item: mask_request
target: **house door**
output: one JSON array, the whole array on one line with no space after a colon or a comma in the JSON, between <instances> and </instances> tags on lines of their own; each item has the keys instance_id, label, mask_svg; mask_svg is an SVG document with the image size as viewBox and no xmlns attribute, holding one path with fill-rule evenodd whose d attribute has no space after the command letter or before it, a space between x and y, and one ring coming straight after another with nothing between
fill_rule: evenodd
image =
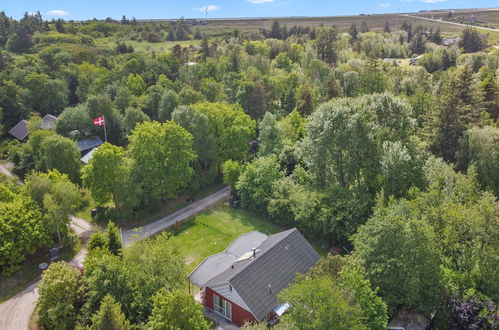
<instances>
[{"instance_id":1,"label":"house door","mask_svg":"<svg viewBox=\"0 0 499 330\"><path fill-rule=\"evenodd\" d=\"M214 308L217 313L220 314L226 318L230 320L231 320L231 305L230 303L219 296L215 294L214 297Z\"/></svg>"}]
</instances>

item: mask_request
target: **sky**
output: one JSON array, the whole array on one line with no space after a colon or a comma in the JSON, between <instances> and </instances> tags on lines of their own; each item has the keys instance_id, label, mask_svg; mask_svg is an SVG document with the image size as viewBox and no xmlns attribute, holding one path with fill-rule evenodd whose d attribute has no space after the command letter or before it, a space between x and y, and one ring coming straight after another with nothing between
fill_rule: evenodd
<instances>
[{"instance_id":1,"label":"sky","mask_svg":"<svg viewBox=\"0 0 499 330\"><path fill-rule=\"evenodd\" d=\"M125 15L130 18L146 19L177 18L181 17L192 18L282 17L287 16L329 16L388 13L411 12L422 10L456 8L490 8L499 6L499 2L495 0L159 0L81 0L77 1L69 0L0 0L0 10L5 10L8 16L19 18L26 12L33 12L40 11L44 18L48 19L57 18L63 18L67 20L103 19L107 17L118 19Z\"/></svg>"}]
</instances>

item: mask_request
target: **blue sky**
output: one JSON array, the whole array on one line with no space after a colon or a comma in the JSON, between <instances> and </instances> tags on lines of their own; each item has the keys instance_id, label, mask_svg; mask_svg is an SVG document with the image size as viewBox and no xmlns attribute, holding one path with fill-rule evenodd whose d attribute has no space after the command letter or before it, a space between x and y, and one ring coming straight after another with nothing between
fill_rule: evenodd
<instances>
[{"instance_id":1,"label":"blue sky","mask_svg":"<svg viewBox=\"0 0 499 330\"><path fill-rule=\"evenodd\" d=\"M0 10L5 10L10 17L18 18L25 12L33 12L40 11L44 17L49 19L62 17L67 20L73 19L75 20L97 18L101 19L108 17L119 18L123 15L144 19L151 18L208 17L214 18L233 17L268 17L291 16L322 16L355 15L362 13L377 13L410 12L425 9L464 8L485 8L498 7L498 0L354 0L161 0L83 0L78 1L68 0L0 0ZM209 11L206 16L206 7Z\"/></svg>"}]
</instances>

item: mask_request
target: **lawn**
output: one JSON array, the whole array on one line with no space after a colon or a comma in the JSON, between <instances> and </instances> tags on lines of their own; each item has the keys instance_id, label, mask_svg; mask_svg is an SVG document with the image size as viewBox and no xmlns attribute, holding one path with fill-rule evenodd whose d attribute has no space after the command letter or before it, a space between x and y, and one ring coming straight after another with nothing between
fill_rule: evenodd
<instances>
[{"instance_id":1,"label":"lawn","mask_svg":"<svg viewBox=\"0 0 499 330\"><path fill-rule=\"evenodd\" d=\"M276 233L286 229L270 222L259 218L239 209L232 209L227 206L221 206L209 211L201 214L191 219L180 224L178 233L172 230L173 235L172 240L175 245L186 259L186 270L190 272L201 263L203 259L209 256L225 250L228 245L240 235L255 230L257 230L268 235ZM316 246L313 247L323 256L326 251Z\"/></svg>"},{"instance_id":2,"label":"lawn","mask_svg":"<svg viewBox=\"0 0 499 330\"><path fill-rule=\"evenodd\" d=\"M144 215L138 219L128 220L124 224L117 220L117 224L124 229L128 229L132 228L141 227L145 225L158 220L190 204L185 200L191 196L198 200L203 198L223 188L223 184L213 184L194 194L190 194L186 192L181 192L177 198L168 199L159 209L152 213ZM102 225L106 225L107 221L100 223L91 217L91 210L97 207L98 203L92 198L89 192L86 193L89 203L75 213L75 216L86 220L90 222ZM110 208L114 207L114 203L110 202L102 206Z\"/></svg>"}]
</instances>

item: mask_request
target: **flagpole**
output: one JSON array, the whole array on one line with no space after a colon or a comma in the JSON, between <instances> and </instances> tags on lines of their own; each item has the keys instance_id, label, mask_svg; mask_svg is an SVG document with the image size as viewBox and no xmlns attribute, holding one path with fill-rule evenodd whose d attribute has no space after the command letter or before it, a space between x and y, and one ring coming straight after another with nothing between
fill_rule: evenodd
<instances>
[{"instance_id":1,"label":"flagpole","mask_svg":"<svg viewBox=\"0 0 499 330\"><path fill-rule=\"evenodd\" d=\"M106 127L106 123L105 116L103 116L104 120L104 130L105 138L105 142L107 142L107 136Z\"/></svg>"}]
</instances>

